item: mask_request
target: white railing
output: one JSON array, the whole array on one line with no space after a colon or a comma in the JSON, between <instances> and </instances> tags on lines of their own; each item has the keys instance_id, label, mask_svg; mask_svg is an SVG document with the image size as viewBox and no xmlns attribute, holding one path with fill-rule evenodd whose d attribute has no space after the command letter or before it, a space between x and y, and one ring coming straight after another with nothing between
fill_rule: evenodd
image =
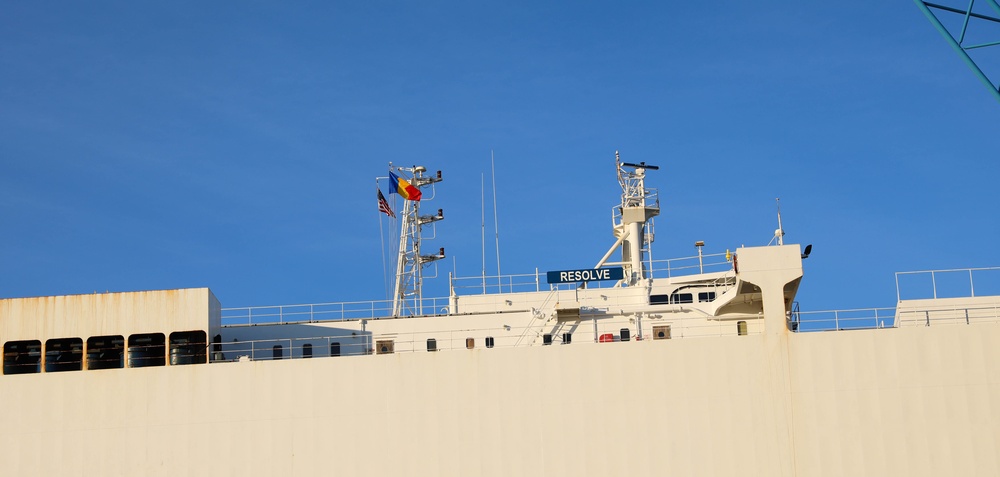
<instances>
[{"instance_id":1,"label":"white railing","mask_svg":"<svg viewBox=\"0 0 1000 477\"><path fill-rule=\"evenodd\" d=\"M471 295L495 293L537 292L542 290L542 283L546 277L536 269L534 274L523 274L459 277L450 277L451 288L458 295ZM546 283L545 289L549 289Z\"/></svg>"},{"instance_id":2,"label":"white railing","mask_svg":"<svg viewBox=\"0 0 1000 477\"><path fill-rule=\"evenodd\" d=\"M1000 295L1000 267L989 267L985 268L972 268L899 272L895 273L897 293L897 300L950 298L957 297L969 297L993 295Z\"/></svg>"},{"instance_id":3,"label":"white railing","mask_svg":"<svg viewBox=\"0 0 1000 477\"><path fill-rule=\"evenodd\" d=\"M923 309L901 310L899 314L899 325L931 326L935 324L956 324L993 323L1000 322L1000 305L990 305L988 306L964 307L948 307L944 308L938 307Z\"/></svg>"},{"instance_id":4,"label":"white railing","mask_svg":"<svg viewBox=\"0 0 1000 477\"><path fill-rule=\"evenodd\" d=\"M895 327L895 308L865 308L863 309L833 310L821 311L793 312L789 325L791 330L799 332L827 331L880 328Z\"/></svg>"},{"instance_id":5,"label":"white railing","mask_svg":"<svg viewBox=\"0 0 1000 477\"><path fill-rule=\"evenodd\" d=\"M363 319L392 317L392 301L381 300L379 301L367 301L265 306L230 308L222 308L222 326L231 326L267 324L305 323L331 321L349 321ZM449 303L448 298L422 298L423 315L440 315L447 314Z\"/></svg>"},{"instance_id":6,"label":"white railing","mask_svg":"<svg viewBox=\"0 0 1000 477\"><path fill-rule=\"evenodd\" d=\"M647 263L650 269L649 276L653 278L666 278L704 273L732 271L733 267L731 262L727 260L725 253L718 253L699 256L684 257L660 260L653 260Z\"/></svg>"},{"instance_id":7,"label":"white railing","mask_svg":"<svg viewBox=\"0 0 1000 477\"><path fill-rule=\"evenodd\" d=\"M392 301L388 300L337 302L226 308L222 308L222 326L269 324L303 323L381 318L392 317ZM497 293L516 293L574 289L579 283L548 284L545 273L537 269L531 274L521 274L463 277L450 277L450 288L458 295L477 295ZM698 256L659 260L647 262L649 277L668 277L731 270L733 265L725 259L725 254L702 255L700 263ZM423 298L418 310L407 310L406 316L423 316L448 314L449 301L448 297ZM587 288L608 288L616 285L615 281L587 282Z\"/></svg>"}]
</instances>

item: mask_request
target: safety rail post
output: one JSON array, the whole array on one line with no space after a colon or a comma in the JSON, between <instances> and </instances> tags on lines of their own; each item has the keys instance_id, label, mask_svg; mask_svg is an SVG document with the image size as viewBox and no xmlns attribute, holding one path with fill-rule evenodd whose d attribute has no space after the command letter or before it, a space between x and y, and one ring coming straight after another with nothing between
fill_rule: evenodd
<instances>
[{"instance_id":1,"label":"safety rail post","mask_svg":"<svg viewBox=\"0 0 1000 477\"><path fill-rule=\"evenodd\" d=\"M535 271L535 276L536 292L540 291L539 269L536 266Z\"/></svg>"},{"instance_id":2,"label":"safety rail post","mask_svg":"<svg viewBox=\"0 0 1000 477\"><path fill-rule=\"evenodd\" d=\"M834 312L835 318L835 330L838 331L840 330L839 323L839 313L836 309Z\"/></svg>"},{"instance_id":3,"label":"safety rail post","mask_svg":"<svg viewBox=\"0 0 1000 477\"><path fill-rule=\"evenodd\" d=\"M926 322L925 326L930 326L929 310L925 310L925 316Z\"/></svg>"}]
</instances>

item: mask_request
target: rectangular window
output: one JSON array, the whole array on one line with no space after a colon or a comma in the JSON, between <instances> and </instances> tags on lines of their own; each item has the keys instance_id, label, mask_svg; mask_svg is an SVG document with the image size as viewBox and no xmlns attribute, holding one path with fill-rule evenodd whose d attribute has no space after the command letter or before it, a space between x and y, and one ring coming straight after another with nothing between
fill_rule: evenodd
<instances>
[{"instance_id":1,"label":"rectangular window","mask_svg":"<svg viewBox=\"0 0 1000 477\"><path fill-rule=\"evenodd\" d=\"M330 356L336 357L341 355L341 344L338 342L333 342L331 343L330 344Z\"/></svg>"},{"instance_id":2,"label":"rectangular window","mask_svg":"<svg viewBox=\"0 0 1000 477\"><path fill-rule=\"evenodd\" d=\"M716 296L716 292L698 292L698 302L711 302L715 300Z\"/></svg>"},{"instance_id":3,"label":"rectangular window","mask_svg":"<svg viewBox=\"0 0 1000 477\"><path fill-rule=\"evenodd\" d=\"M139 334L131 335L128 339L128 364L130 368L161 366L165 366L165 337L163 333L151 333L147 334Z\"/></svg>"},{"instance_id":4,"label":"rectangular window","mask_svg":"<svg viewBox=\"0 0 1000 477\"><path fill-rule=\"evenodd\" d=\"M20 374L39 373L41 370L41 343L39 340L15 341L4 343L3 372L5 375L12 374Z\"/></svg>"},{"instance_id":5,"label":"rectangular window","mask_svg":"<svg viewBox=\"0 0 1000 477\"><path fill-rule=\"evenodd\" d=\"M118 336L100 336L88 338L86 345L87 355L87 370L124 368L124 336L116 335Z\"/></svg>"},{"instance_id":6,"label":"rectangular window","mask_svg":"<svg viewBox=\"0 0 1000 477\"><path fill-rule=\"evenodd\" d=\"M489 336L485 338L485 344L487 348L493 348L495 344L495 342L494 337Z\"/></svg>"},{"instance_id":7,"label":"rectangular window","mask_svg":"<svg viewBox=\"0 0 1000 477\"><path fill-rule=\"evenodd\" d=\"M45 352L45 372L51 372L74 371L82 370L83 358L83 341L79 338L62 338L60 339L50 339L46 341Z\"/></svg>"},{"instance_id":8,"label":"rectangular window","mask_svg":"<svg viewBox=\"0 0 1000 477\"><path fill-rule=\"evenodd\" d=\"M437 350L437 346L436 339L432 338L428 338L426 343L427 349L427 351L432 352Z\"/></svg>"},{"instance_id":9,"label":"rectangular window","mask_svg":"<svg viewBox=\"0 0 1000 477\"><path fill-rule=\"evenodd\" d=\"M662 304L666 304L670 303L669 299L670 295L663 294L659 295L650 295L650 305Z\"/></svg>"},{"instance_id":10,"label":"rectangular window","mask_svg":"<svg viewBox=\"0 0 1000 477\"><path fill-rule=\"evenodd\" d=\"M307 343L302 345L302 357L305 358L312 358L313 355L313 351L312 344Z\"/></svg>"},{"instance_id":11,"label":"rectangular window","mask_svg":"<svg viewBox=\"0 0 1000 477\"><path fill-rule=\"evenodd\" d=\"M693 303L693 295L690 293L675 293L671 295L671 303L678 304L688 304Z\"/></svg>"},{"instance_id":12,"label":"rectangular window","mask_svg":"<svg viewBox=\"0 0 1000 477\"><path fill-rule=\"evenodd\" d=\"M205 331L199 330L194 331L174 332L170 334L169 338L170 344L170 365L204 364L207 360L207 335Z\"/></svg>"}]
</instances>

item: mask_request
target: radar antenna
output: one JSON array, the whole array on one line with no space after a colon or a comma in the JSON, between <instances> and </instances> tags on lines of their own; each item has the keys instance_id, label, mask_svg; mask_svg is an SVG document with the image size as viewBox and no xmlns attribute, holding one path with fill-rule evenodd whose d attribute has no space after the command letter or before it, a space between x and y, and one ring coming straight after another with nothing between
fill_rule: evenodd
<instances>
[{"instance_id":1,"label":"radar antenna","mask_svg":"<svg viewBox=\"0 0 1000 477\"><path fill-rule=\"evenodd\" d=\"M614 234L621 245L622 261L626 284L633 285L645 277L642 256L643 247L653 241L653 236L646 223L659 214L659 201L656 189L647 189L644 182L646 170L658 170L659 167L640 162L639 164L621 162L619 151L615 151L616 165L619 182L622 188L621 204L613 214Z\"/></svg>"}]
</instances>

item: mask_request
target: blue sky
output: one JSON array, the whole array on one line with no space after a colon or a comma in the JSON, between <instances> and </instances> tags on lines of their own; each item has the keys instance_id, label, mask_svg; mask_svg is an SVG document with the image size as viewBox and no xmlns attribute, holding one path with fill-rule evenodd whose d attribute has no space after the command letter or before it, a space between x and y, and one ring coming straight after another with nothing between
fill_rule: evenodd
<instances>
[{"instance_id":1,"label":"blue sky","mask_svg":"<svg viewBox=\"0 0 1000 477\"><path fill-rule=\"evenodd\" d=\"M5 2L0 23L0 296L11 297L209 286L227 307L386 298L373 180L392 162L445 171L432 208L443 208L447 217L427 246L447 248L447 268L467 276L480 274L480 183L495 153L503 273L589 267L611 246L610 213L620 194L613 173L614 151L626 160L660 165L648 184L659 189L663 211L656 221L655 258L691 256L697 239L707 242L706 253L768 243L775 227L774 198L780 196L787 243L815 244L798 297L804 311L894 305L894 271L1000 266L997 185L1000 108L911 2L889 2L588 2L123 2ZM487 247L489 274L496 270L492 241Z\"/></svg>"}]
</instances>

